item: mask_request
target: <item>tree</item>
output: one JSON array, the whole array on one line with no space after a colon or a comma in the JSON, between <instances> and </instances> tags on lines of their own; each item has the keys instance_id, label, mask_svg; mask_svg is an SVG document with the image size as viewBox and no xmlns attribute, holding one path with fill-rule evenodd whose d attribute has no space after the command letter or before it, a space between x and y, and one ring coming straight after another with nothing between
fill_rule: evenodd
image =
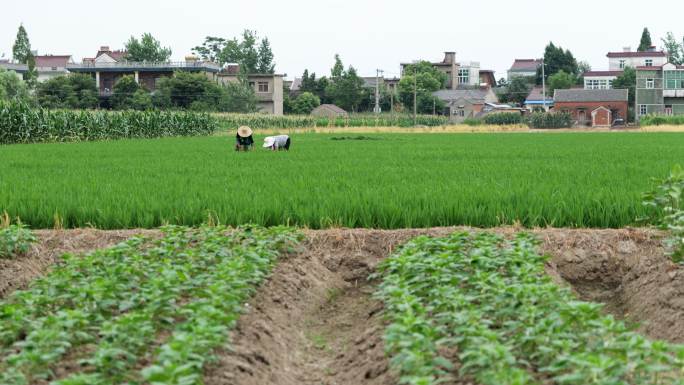
<instances>
[{"instance_id":1,"label":"tree","mask_svg":"<svg viewBox=\"0 0 684 385\"><path fill-rule=\"evenodd\" d=\"M161 93L152 99L156 101L155 105L162 108L169 107L189 108L192 103L203 99L208 88L216 84L211 82L207 77L199 73L192 73L184 71L177 71L174 77L164 78L159 80L157 88L157 93Z\"/></svg>"},{"instance_id":2,"label":"tree","mask_svg":"<svg viewBox=\"0 0 684 385\"><path fill-rule=\"evenodd\" d=\"M219 106L219 111L226 112L230 112L249 113L257 111L257 98L253 88L244 80L238 80L240 81L227 83L224 87L224 96Z\"/></svg>"},{"instance_id":3,"label":"tree","mask_svg":"<svg viewBox=\"0 0 684 385\"><path fill-rule=\"evenodd\" d=\"M31 55L32 57L31 45L26 31L22 23L18 30L13 48L13 57L16 62L22 64L28 64L28 60Z\"/></svg>"},{"instance_id":4,"label":"tree","mask_svg":"<svg viewBox=\"0 0 684 385\"><path fill-rule=\"evenodd\" d=\"M299 91L303 93L304 92L309 92L319 97L321 103L327 103L331 102L326 94L326 90L329 84L328 78L324 77L319 78L321 79L316 79L316 74L314 73L309 74L308 69L305 69L303 74Z\"/></svg>"},{"instance_id":5,"label":"tree","mask_svg":"<svg viewBox=\"0 0 684 385\"><path fill-rule=\"evenodd\" d=\"M648 29L649 28L644 28L641 38L639 46L637 50L637 51L642 52L648 51L653 45L650 33Z\"/></svg>"},{"instance_id":6,"label":"tree","mask_svg":"<svg viewBox=\"0 0 684 385\"><path fill-rule=\"evenodd\" d=\"M269 40L265 37L261 42L258 51L258 59L257 72L263 74L273 74L275 69L274 56L271 49Z\"/></svg>"},{"instance_id":7,"label":"tree","mask_svg":"<svg viewBox=\"0 0 684 385\"><path fill-rule=\"evenodd\" d=\"M0 100L6 100L19 101L28 103L32 103L33 101L26 84L15 71L8 71L1 67L0 68Z\"/></svg>"},{"instance_id":8,"label":"tree","mask_svg":"<svg viewBox=\"0 0 684 385\"><path fill-rule=\"evenodd\" d=\"M320 105L320 99L315 95L309 92L304 92L298 96L295 100L293 104L293 112L297 114L310 114L312 110Z\"/></svg>"},{"instance_id":9,"label":"tree","mask_svg":"<svg viewBox=\"0 0 684 385\"><path fill-rule=\"evenodd\" d=\"M94 108L98 106L99 101L97 95L97 91L94 79L86 74L71 74L67 76L59 76L38 84L36 92L38 103L45 108L60 108L83 109Z\"/></svg>"},{"instance_id":10,"label":"tree","mask_svg":"<svg viewBox=\"0 0 684 385\"><path fill-rule=\"evenodd\" d=\"M414 89L416 94L416 105L418 113L432 113L433 110L442 111L445 105L443 101L433 95L433 92L444 88L447 81L447 75L437 69L429 62L422 61L417 63L406 66L403 71L403 75L399 83L399 99L407 109L413 110L414 100Z\"/></svg>"},{"instance_id":11,"label":"tree","mask_svg":"<svg viewBox=\"0 0 684 385\"><path fill-rule=\"evenodd\" d=\"M553 95L556 89L569 89L576 83L577 79L575 75L567 73L561 70L548 78L548 86L550 95Z\"/></svg>"},{"instance_id":12,"label":"tree","mask_svg":"<svg viewBox=\"0 0 684 385\"><path fill-rule=\"evenodd\" d=\"M111 100L112 108L122 110L133 109L133 102L134 96L140 88L134 77L130 75L125 75L114 84Z\"/></svg>"},{"instance_id":13,"label":"tree","mask_svg":"<svg viewBox=\"0 0 684 385\"><path fill-rule=\"evenodd\" d=\"M351 66L345 71L339 55L335 55L335 64L331 71L332 77L326 88L325 93L334 104L348 111L356 111L363 100L363 90L364 81L357 74L356 70Z\"/></svg>"},{"instance_id":14,"label":"tree","mask_svg":"<svg viewBox=\"0 0 684 385\"><path fill-rule=\"evenodd\" d=\"M530 79L525 77L520 76L516 76L511 80L503 94L503 98L502 102L506 102L515 103L519 105L523 105L532 88L531 85Z\"/></svg>"},{"instance_id":15,"label":"tree","mask_svg":"<svg viewBox=\"0 0 684 385\"><path fill-rule=\"evenodd\" d=\"M149 32L142 35L140 40L132 36L125 45L126 51L126 60L133 62L164 62L168 61L172 53L171 48L167 47L162 47L160 42L153 37Z\"/></svg>"},{"instance_id":16,"label":"tree","mask_svg":"<svg viewBox=\"0 0 684 385\"><path fill-rule=\"evenodd\" d=\"M668 60L670 64L680 65L684 64L684 48L682 44L676 40L672 32L667 32L666 38L662 39L663 44L668 56Z\"/></svg>"},{"instance_id":17,"label":"tree","mask_svg":"<svg viewBox=\"0 0 684 385\"><path fill-rule=\"evenodd\" d=\"M577 76L579 73L579 67L577 61L571 52L560 47L555 46L553 42L550 42L545 49L544 60L544 70L546 79L562 70L568 74L571 74ZM540 67L537 74L537 84L542 84L541 78L542 72Z\"/></svg>"},{"instance_id":18,"label":"tree","mask_svg":"<svg viewBox=\"0 0 684 385\"><path fill-rule=\"evenodd\" d=\"M629 120L633 122L634 118L635 92L636 86L636 70L630 67L624 69L623 73L619 76L613 81L612 86L615 89L628 89L629 113Z\"/></svg>"},{"instance_id":19,"label":"tree","mask_svg":"<svg viewBox=\"0 0 684 385\"><path fill-rule=\"evenodd\" d=\"M32 52L29 52L27 60L27 72L23 76L23 78L26 82L30 89L34 89L37 84L38 72L37 74L36 66L35 57Z\"/></svg>"},{"instance_id":20,"label":"tree","mask_svg":"<svg viewBox=\"0 0 684 385\"><path fill-rule=\"evenodd\" d=\"M218 37L207 36L204 42L201 46L197 46L193 48L193 52L199 55L203 60L208 61L219 63L220 61L220 56L226 44L226 39Z\"/></svg>"}]
</instances>

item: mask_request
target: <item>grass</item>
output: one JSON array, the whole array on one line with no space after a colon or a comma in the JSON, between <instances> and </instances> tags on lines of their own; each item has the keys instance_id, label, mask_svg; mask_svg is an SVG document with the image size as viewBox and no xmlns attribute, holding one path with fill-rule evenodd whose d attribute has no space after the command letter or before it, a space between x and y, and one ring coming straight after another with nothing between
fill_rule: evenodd
<instances>
[{"instance_id":1,"label":"grass","mask_svg":"<svg viewBox=\"0 0 684 385\"><path fill-rule=\"evenodd\" d=\"M34 228L51 228L59 221L63 227L149 228L168 223L197 226L209 217L223 224L235 225L246 223L269 225L285 224L321 228L336 226L376 228L394 228L466 225L486 227L519 222L527 226L624 227L645 214L640 202L641 193L651 189L651 177L665 177L673 164L681 163L684 155L684 135L673 133L623 133L493 134L445 135L366 133L379 140L330 140L340 134L294 134L291 152L272 152L260 150L250 153L235 153L232 148L234 138L223 136L81 143L17 145L0 147L0 209Z\"/></svg>"}]
</instances>

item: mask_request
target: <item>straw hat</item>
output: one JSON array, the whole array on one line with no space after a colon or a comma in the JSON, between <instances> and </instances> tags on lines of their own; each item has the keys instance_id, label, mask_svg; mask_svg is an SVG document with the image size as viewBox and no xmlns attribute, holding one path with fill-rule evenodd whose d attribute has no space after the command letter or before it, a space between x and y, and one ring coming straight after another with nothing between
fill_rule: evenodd
<instances>
[{"instance_id":1,"label":"straw hat","mask_svg":"<svg viewBox=\"0 0 684 385\"><path fill-rule=\"evenodd\" d=\"M247 126L242 126L238 128L237 132L239 136L245 138L251 136L253 133L251 128Z\"/></svg>"}]
</instances>

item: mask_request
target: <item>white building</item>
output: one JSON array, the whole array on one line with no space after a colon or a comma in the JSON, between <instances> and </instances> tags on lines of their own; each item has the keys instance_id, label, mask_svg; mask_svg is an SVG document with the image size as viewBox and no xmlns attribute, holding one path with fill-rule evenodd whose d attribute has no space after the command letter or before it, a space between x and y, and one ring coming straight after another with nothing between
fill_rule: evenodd
<instances>
[{"instance_id":1,"label":"white building","mask_svg":"<svg viewBox=\"0 0 684 385\"><path fill-rule=\"evenodd\" d=\"M609 71L622 71L627 67L635 68L644 66L648 67L652 66L659 67L667 63L667 54L662 51L655 51L655 47L652 47L649 51L639 52L631 51L631 47L625 47L622 52L610 52L606 55L609 59Z\"/></svg>"},{"instance_id":2,"label":"white building","mask_svg":"<svg viewBox=\"0 0 684 385\"><path fill-rule=\"evenodd\" d=\"M623 71L591 71L584 73L584 89L612 89L612 84L615 79L623 73Z\"/></svg>"}]
</instances>

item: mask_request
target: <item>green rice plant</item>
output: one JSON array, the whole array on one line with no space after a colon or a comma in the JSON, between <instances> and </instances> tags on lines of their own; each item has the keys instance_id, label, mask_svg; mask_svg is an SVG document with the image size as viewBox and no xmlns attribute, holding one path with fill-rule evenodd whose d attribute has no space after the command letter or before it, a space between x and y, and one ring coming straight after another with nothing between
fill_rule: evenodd
<instances>
[{"instance_id":1,"label":"green rice plant","mask_svg":"<svg viewBox=\"0 0 684 385\"><path fill-rule=\"evenodd\" d=\"M33 233L29 230L27 226L19 222L18 224L10 225L4 228L0 228L0 258L12 258L28 252L32 244L37 242L37 239Z\"/></svg>"},{"instance_id":2,"label":"green rice plant","mask_svg":"<svg viewBox=\"0 0 684 385\"><path fill-rule=\"evenodd\" d=\"M14 292L0 304L0 382L5 385L22 385L39 381L50 381L57 385L81 384L110 385L125 383L154 383L179 384L200 383L204 363L211 359L213 349L226 342L228 330L234 326L244 303L266 277L281 252L286 252L301 239L301 235L288 228L264 228L250 226L234 229L217 226L194 229L168 225L162 229L163 237L156 239L134 237L113 247L82 256L65 255L62 262L47 275L34 282L28 290ZM80 351L76 357L82 366L57 379L55 369L63 366L64 360Z\"/></svg>"},{"instance_id":3,"label":"green rice plant","mask_svg":"<svg viewBox=\"0 0 684 385\"><path fill-rule=\"evenodd\" d=\"M150 138L177 136L194 136L211 135L218 127L218 121L212 116L205 113L165 111L126 111L118 112L96 111L50 110L35 108L20 102L7 101L0 103L0 144L51 142L89 141L115 139Z\"/></svg>"},{"instance_id":4,"label":"green rice plant","mask_svg":"<svg viewBox=\"0 0 684 385\"><path fill-rule=\"evenodd\" d=\"M485 385L599 384L660 385L681 384L684 373L684 346L648 340L611 316L604 315L601 305L577 300L570 289L557 286L545 272L547 258L536 253L537 241L527 233L510 240L485 232L475 234L462 232L443 238L419 237L409 242L380 265L377 276L382 279L377 295L384 303L389 324L385 332L385 347L391 357L391 364L400 374L400 384L429 385L457 380Z\"/></svg>"},{"instance_id":5,"label":"green rice plant","mask_svg":"<svg viewBox=\"0 0 684 385\"><path fill-rule=\"evenodd\" d=\"M678 165L673 167L668 177L662 180L657 180L657 185L655 189L647 193L643 194L643 205L650 210L649 216L643 219L652 223L669 232L670 236L666 241L668 248L668 253L675 263L684 263L684 170Z\"/></svg>"}]
</instances>

